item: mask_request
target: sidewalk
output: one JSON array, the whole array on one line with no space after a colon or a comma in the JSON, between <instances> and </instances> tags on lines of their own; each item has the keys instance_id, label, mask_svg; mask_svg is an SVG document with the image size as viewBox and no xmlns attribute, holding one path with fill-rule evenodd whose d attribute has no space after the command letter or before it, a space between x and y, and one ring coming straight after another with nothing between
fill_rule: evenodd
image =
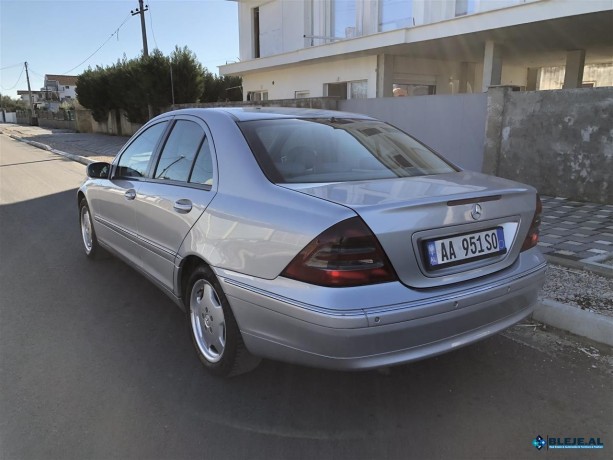
<instances>
[{"instance_id":1,"label":"sidewalk","mask_svg":"<svg viewBox=\"0 0 613 460\"><path fill-rule=\"evenodd\" d=\"M613 205L604 205L576 202L561 198L542 196L543 210L539 247L552 265L548 271L548 279L544 290L551 298L541 300L533 318L550 325L613 346ZM0 124L1 133L86 164L96 161L110 162L129 138L97 134L84 134L28 126ZM562 299L565 303L555 302L555 298Z\"/></svg>"},{"instance_id":2,"label":"sidewalk","mask_svg":"<svg viewBox=\"0 0 613 460\"><path fill-rule=\"evenodd\" d=\"M71 154L72 158L85 164L95 161L103 161L110 162L121 148L128 141L129 137L116 136L101 134L77 133L66 130L45 128L12 124L0 124L0 132L17 139L25 141L40 148L57 151L56 154L62 152ZM72 156L82 157L82 161Z\"/></svg>"},{"instance_id":3,"label":"sidewalk","mask_svg":"<svg viewBox=\"0 0 613 460\"><path fill-rule=\"evenodd\" d=\"M613 270L613 205L604 205L571 201L564 198L558 198L543 196L543 215L538 246L551 262L605 273Z\"/></svg>"}]
</instances>

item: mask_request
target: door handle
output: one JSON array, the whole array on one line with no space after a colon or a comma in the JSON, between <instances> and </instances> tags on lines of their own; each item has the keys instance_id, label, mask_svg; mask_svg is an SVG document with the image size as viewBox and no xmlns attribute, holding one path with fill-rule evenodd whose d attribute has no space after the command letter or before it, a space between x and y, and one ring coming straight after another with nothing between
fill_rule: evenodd
<instances>
[{"instance_id":1,"label":"door handle","mask_svg":"<svg viewBox=\"0 0 613 460\"><path fill-rule=\"evenodd\" d=\"M188 213L191 211L192 207L192 202L188 199L180 199L174 202L174 210L179 213Z\"/></svg>"},{"instance_id":2,"label":"door handle","mask_svg":"<svg viewBox=\"0 0 613 460\"><path fill-rule=\"evenodd\" d=\"M124 194L125 199L128 200L134 200L136 196L136 193L134 189L128 189Z\"/></svg>"}]
</instances>

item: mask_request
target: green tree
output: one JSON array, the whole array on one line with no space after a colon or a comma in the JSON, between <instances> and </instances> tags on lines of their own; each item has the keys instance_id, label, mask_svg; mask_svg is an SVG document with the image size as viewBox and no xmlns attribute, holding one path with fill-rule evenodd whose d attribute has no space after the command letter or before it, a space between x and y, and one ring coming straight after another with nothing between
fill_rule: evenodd
<instances>
[{"instance_id":1,"label":"green tree","mask_svg":"<svg viewBox=\"0 0 613 460\"><path fill-rule=\"evenodd\" d=\"M200 62L198 62L196 55L186 47L182 48L177 46L170 57L170 62L172 66L172 78L174 90L174 100L176 104L197 102L203 91L205 82L205 70Z\"/></svg>"},{"instance_id":2,"label":"green tree","mask_svg":"<svg viewBox=\"0 0 613 460\"><path fill-rule=\"evenodd\" d=\"M175 103L184 103L197 102L203 90L205 70L197 60L195 55L186 47L182 48L176 47L169 58L156 48L149 56L129 60L125 58L110 66L87 70L80 75L77 81L77 96L80 104L92 111L94 118L98 121L105 120L109 111L121 109L125 110L130 121L142 123L148 120L148 103L152 106L155 114L172 104L172 91L170 77L170 66L172 61L175 96Z\"/></svg>"},{"instance_id":3,"label":"green tree","mask_svg":"<svg viewBox=\"0 0 613 460\"><path fill-rule=\"evenodd\" d=\"M2 95L0 99L0 107L8 112L13 112L17 110L23 110L27 108L26 102L20 99L14 99L7 95Z\"/></svg>"},{"instance_id":4,"label":"green tree","mask_svg":"<svg viewBox=\"0 0 613 460\"><path fill-rule=\"evenodd\" d=\"M98 66L93 70L89 68L77 77L77 96L79 103L83 106L92 110L93 118L97 121L102 121L106 120L108 113L113 107L111 97L111 92L109 82L109 68L103 68Z\"/></svg>"},{"instance_id":5,"label":"green tree","mask_svg":"<svg viewBox=\"0 0 613 460\"><path fill-rule=\"evenodd\" d=\"M200 102L243 101L242 90L242 81L241 77L231 76L217 76L208 71L205 71L204 80L204 89L200 97Z\"/></svg>"}]
</instances>

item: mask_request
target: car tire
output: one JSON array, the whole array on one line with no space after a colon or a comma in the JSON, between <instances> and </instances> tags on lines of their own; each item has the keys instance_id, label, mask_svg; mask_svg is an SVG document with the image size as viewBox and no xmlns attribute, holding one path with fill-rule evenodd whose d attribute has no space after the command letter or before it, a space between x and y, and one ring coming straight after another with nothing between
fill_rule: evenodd
<instances>
[{"instance_id":1,"label":"car tire","mask_svg":"<svg viewBox=\"0 0 613 460\"><path fill-rule=\"evenodd\" d=\"M79 218L82 241L86 256L91 259L95 259L100 254L100 250L94 228L90 210L85 197L80 201L79 208Z\"/></svg>"},{"instance_id":2,"label":"car tire","mask_svg":"<svg viewBox=\"0 0 613 460\"><path fill-rule=\"evenodd\" d=\"M185 301L188 325L191 337L197 354L204 367L214 375L222 377L229 377L248 372L257 367L261 359L250 354L245 346L236 321L228 301L215 275L209 267L200 264L191 274L187 286Z\"/></svg>"}]
</instances>

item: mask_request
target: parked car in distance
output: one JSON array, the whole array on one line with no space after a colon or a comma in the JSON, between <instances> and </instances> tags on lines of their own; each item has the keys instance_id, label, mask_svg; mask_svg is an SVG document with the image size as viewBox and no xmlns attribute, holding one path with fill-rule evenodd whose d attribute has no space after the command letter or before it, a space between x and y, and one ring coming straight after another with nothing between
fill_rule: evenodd
<instances>
[{"instance_id":1,"label":"parked car in distance","mask_svg":"<svg viewBox=\"0 0 613 460\"><path fill-rule=\"evenodd\" d=\"M252 370L262 357L316 367L350 370L396 365L443 353L498 333L532 313L547 265L537 246L541 210L540 199L533 187L475 172L461 170L412 137L387 124L362 115L329 111L269 108L181 109L155 117L134 135L111 163L91 163L77 197L84 252L93 259L102 247L123 259L156 284L184 310L197 355L208 371L223 377Z\"/></svg>"}]
</instances>

